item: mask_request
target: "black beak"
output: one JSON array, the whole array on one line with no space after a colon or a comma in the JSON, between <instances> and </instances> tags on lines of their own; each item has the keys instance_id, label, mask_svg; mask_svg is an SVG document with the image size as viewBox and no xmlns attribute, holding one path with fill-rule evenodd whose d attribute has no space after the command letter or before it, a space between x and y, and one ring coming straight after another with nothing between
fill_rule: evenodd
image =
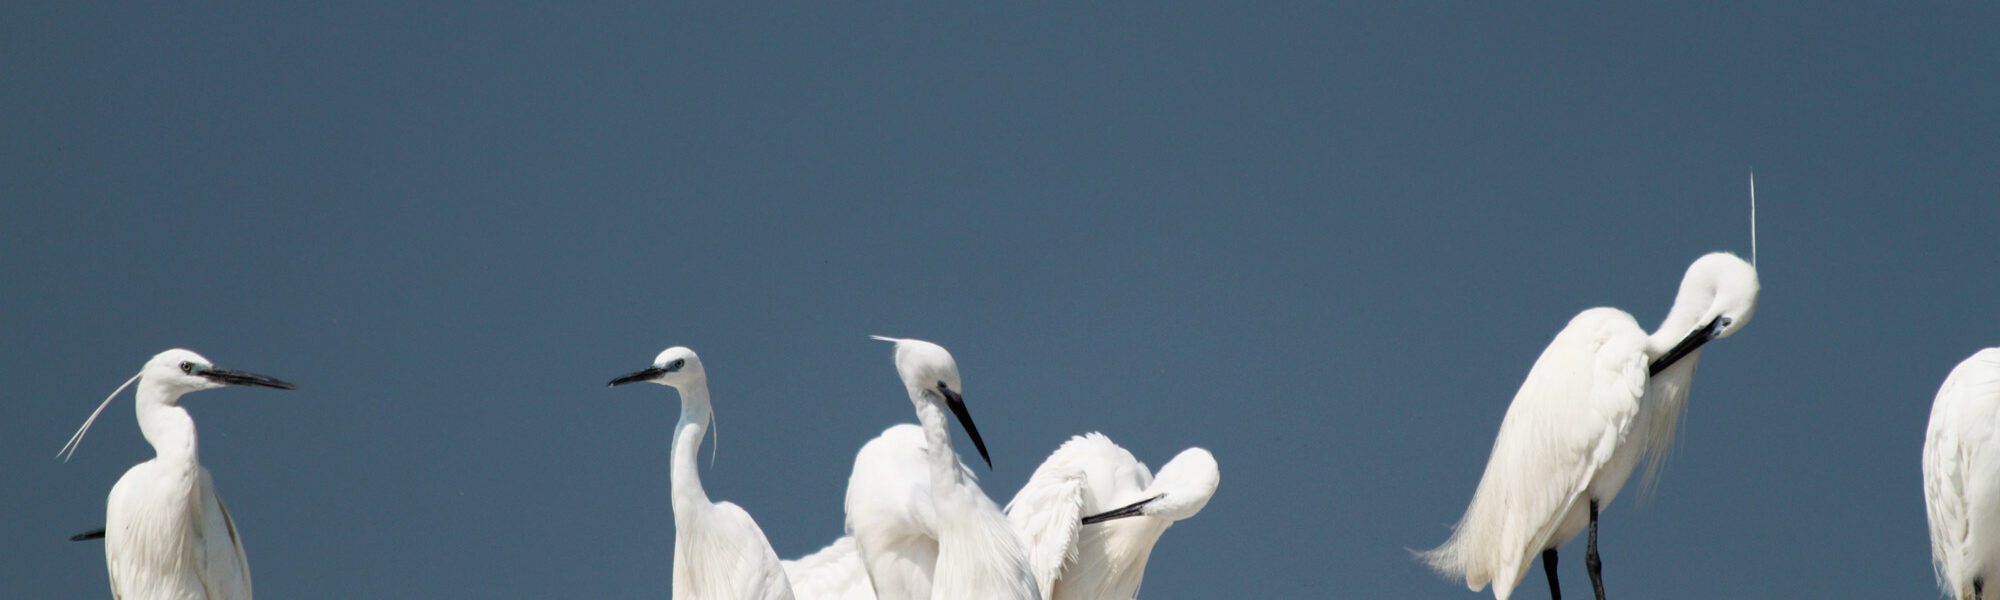
<instances>
[{"instance_id":1,"label":"black beak","mask_svg":"<svg viewBox=\"0 0 2000 600\"><path fill-rule=\"evenodd\" d=\"M1082 524L1088 525L1121 518L1140 516L1142 507L1163 497L1163 494L1151 497L1114 510L1082 518Z\"/></svg>"},{"instance_id":2,"label":"black beak","mask_svg":"<svg viewBox=\"0 0 2000 600\"><path fill-rule=\"evenodd\" d=\"M1718 316L1706 326L1692 332L1674 347L1650 364L1649 369L1649 376L1655 376L1717 336L1730 322L1727 317Z\"/></svg>"},{"instance_id":3,"label":"black beak","mask_svg":"<svg viewBox=\"0 0 2000 600\"><path fill-rule=\"evenodd\" d=\"M961 395L941 383L937 388L944 395L947 405L961 424L990 470L992 466L988 452L964 403Z\"/></svg>"},{"instance_id":4,"label":"black beak","mask_svg":"<svg viewBox=\"0 0 2000 600\"><path fill-rule=\"evenodd\" d=\"M105 537L105 529L98 529L69 537L70 541L77 542L86 541L96 539L101 539Z\"/></svg>"},{"instance_id":5,"label":"black beak","mask_svg":"<svg viewBox=\"0 0 2000 600\"><path fill-rule=\"evenodd\" d=\"M606 387L613 387L626 384L649 381L657 378L669 372L665 367L653 366L616 378L608 383Z\"/></svg>"},{"instance_id":6,"label":"black beak","mask_svg":"<svg viewBox=\"0 0 2000 600\"><path fill-rule=\"evenodd\" d=\"M210 367L194 373L210 380L230 385L246 385L288 390L296 389L295 385L272 377L241 371Z\"/></svg>"}]
</instances>

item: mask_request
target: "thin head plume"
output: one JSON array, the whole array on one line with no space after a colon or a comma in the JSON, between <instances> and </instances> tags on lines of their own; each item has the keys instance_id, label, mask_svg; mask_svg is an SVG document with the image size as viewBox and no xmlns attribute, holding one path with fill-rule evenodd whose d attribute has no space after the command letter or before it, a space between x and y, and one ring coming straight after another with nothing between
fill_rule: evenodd
<instances>
[{"instance_id":1,"label":"thin head plume","mask_svg":"<svg viewBox=\"0 0 2000 600\"><path fill-rule=\"evenodd\" d=\"M712 442L711 457L711 469L713 469L717 454L719 453L719 431L716 418L711 410L708 432Z\"/></svg>"},{"instance_id":2,"label":"thin head plume","mask_svg":"<svg viewBox=\"0 0 2000 600\"><path fill-rule=\"evenodd\" d=\"M869 338L876 340L893 343L897 343L901 341L899 338L896 338L879 335L870 335Z\"/></svg>"},{"instance_id":3,"label":"thin head plume","mask_svg":"<svg viewBox=\"0 0 2000 600\"><path fill-rule=\"evenodd\" d=\"M65 463L72 457L75 451L80 445L80 441L104 408L108 406L109 402L138 379L143 372L136 373L103 401L75 433L58 453L57 457L62 458Z\"/></svg>"},{"instance_id":4,"label":"thin head plume","mask_svg":"<svg viewBox=\"0 0 2000 600\"><path fill-rule=\"evenodd\" d=\"M1750 214L1752 253L1752 264L1754 268L1757 264L1756 217L1755 189L1754 174L1754 167L1749 172Z\"/></svg>"}]
</instances>

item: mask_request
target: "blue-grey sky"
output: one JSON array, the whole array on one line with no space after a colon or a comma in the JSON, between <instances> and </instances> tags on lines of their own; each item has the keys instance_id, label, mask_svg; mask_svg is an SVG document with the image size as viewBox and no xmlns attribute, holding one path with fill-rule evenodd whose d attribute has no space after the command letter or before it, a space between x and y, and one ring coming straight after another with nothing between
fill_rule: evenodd
<instances>
[{"instance_id":1,"label":"blue-grey sky","mask_svg":"<svg viewBox=\"0 0 2000 600\"><path fill-rule=\"evenodd\" d=\"M1608 591L1623 598L1919 598L1933 595L1917 460L1934 390L1957 360L1999 340L2000 10L1989 4L1573 7L1530 11L1484 4L940 6L397 3L134 5L12 2L0 7L0 471L0 582L23 599L104 596L102 546L64 540L101 524L106 493L125 468L152 456L121 397L66 465L50 458L94 405L157 351L176 346L300 384L298 392L234 388L188 396L208 466L243 531L258 590L268 598L645 598L668 594L672 540L665 458L678 399L665 388L603 388L673 344L696 348L708 368L722 443L706 488L752 512L782 556L801 556L838 537L852 451L891 424L914 420L877 333L931 339L953 350L994 464L982 483L1002 503L1068 435L1100 430L1155 466L1189 445L1212 449L1224 473L1213 503L1163 536L1145 582L1146 597L1481 598L1424 570L1405 550L1439 544L1468 501L1507 403L1543 345L1580 309L1616 305L1651 327L1664 316L1685 266L1708 250L1750 251L1745 174L1757 171L1763 296L1754 322L1704 355L1678 451L1649 502L1631 489L1607 509L1601 537ZM1569 545L1565 587L1585 593L1580 544ZM1547 593L1533 574L1520 597Z\"/></svg>"}]
</instances>

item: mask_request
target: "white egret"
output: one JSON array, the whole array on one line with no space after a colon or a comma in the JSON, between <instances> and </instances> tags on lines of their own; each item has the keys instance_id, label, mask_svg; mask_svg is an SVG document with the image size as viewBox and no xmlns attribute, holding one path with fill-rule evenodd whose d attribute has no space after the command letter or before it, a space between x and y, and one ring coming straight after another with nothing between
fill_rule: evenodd
<instances>
[{"instance_id":1,"label":"white egret","mask_svg":"<svg viewBox=\"0 0 2000 600\"><path fill-rule=\"evenodd\" d=\"M681 398L680 416L673 435L670 466L671 506L675 522L675 536L672 581L673 599L791 599L794 595L777 556L761 529L746 511L731 502L712 503L701 486L696 456L713 414L705 374L698 355L684 347L673 347L661 352L650 367L613 379L608 386L647 382L675 387Z\"/></svg>"},{"instance_id":2,"label":"white egret","mask_svg":"<svg viewBox=\"0 0 2000 600\"><path fill-rule=\"evenodd\" d=\"M246 600L252 598L251 578L239 533L216 491L210 472L199 463L196 429L188 412L176 404L185 393L237 384L293 390L294 385L270 377L215 367L209 360L187 349L170 349L151 358L137 375L136 410L140 431L156 453L156 457L131 467L114 485L107 500L106 529L102 531L112 592L116 598L192 600ZM71 454L97 416L118 392L114 391L64 446Z\"/></svg>"},{"instance_id":3,"label":"white egret","mask_svg":"<svg viewBox=\"0 0 2000 600\"><path fill-rule=\"evenodd\" d=\"M1065 441L1034 473L1005 509L1026 546L1039 589L1045 600L1130 599L1137 595L1153 545L1168 527L1201 511L1219 486L1219 469L1212 455L1203 448L1187 448L1164 466L1156 477L1129 452L1097 432Z\"/></svg>"},{"instance_id":4,"label":"white egret","mask_svg":"<svg viewBox=\"0 0 2000 600\"><path fill-rule=\"evenodd\" d=\"M895 364L922 426L895 425L858 452L846 500L848 532L855 538L877 596L884 600L936 598L1040 599L1021 541L1002 512L982 491L971 472L959 462L952 447L945 410L953 412L984 459L988 454L964 403L959 372L951 355L943 348L927 341L876 337L895 344Z\"/></svg>"},{"instance_id":5,"label":"white egret","mask_svg":"<svg viewBox=\"0 0 2000 600\"><path fill-rule=\"evenodd\" d=\"M1592 308L1576 316L1553 340L1534 365L1508 409L1495 440L1488 465L1467 510L1447 542L1418 556L1445 576L1463 579L1474 592L1492 582L1496 598L1507 599L1539 552L1554 598L1561 598L1556 579L1556 549L1588 527L1589 542L1585 560L1596 597L1602 600L1601 566L1596 550L1597 514L1614 499L1641 456L1649 458L1648 479L1655 475L1681 417L1702 344L1732 335L1750 321L1760 289L1756 268L1731 254L1715 252L1697 259L1687 270L1672 309L1656 332L1648 336L1628 313L1610 308Z\"/></svg>"},{"instance_id":6,"label":"white egret","mask_svg":"<svg viewBox=\"0 0 2000 600\"><path fill-rule=\"evenodd\" d=\"M1946 378L1934 400L1923 453L1924 490L1936 577L1947 594L1959 600L1981 600L1985 583L2000 576L2000 348L1987 348L1963 360Z\"/></svg>"}]
</instances>

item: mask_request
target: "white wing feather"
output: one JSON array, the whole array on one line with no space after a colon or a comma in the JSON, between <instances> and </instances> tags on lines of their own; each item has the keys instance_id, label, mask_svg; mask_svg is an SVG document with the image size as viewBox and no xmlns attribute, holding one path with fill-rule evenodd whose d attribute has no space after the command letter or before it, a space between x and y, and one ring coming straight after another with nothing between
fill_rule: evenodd
<instances>
[{"instance_id":1,"label":"white wing feather","mask_svg":"<svg viewBox=\"0 0 2000 600\"><path fill-rule=\"evenodd\" d=\"M197 488L202 509L198 530L201 536L198 545L199 569L203 585L212 600L250 600L252 596L251 578L239 532L215 490L211 476L206 468L202 468Z\"/></svg>"},{"instance_id":2,"label":"white wing feather","mask_svg":"<svg viewBox=\"0 0 2000 600\"><path fill-rule=\"evenodd\" d=\"M843 536L818 552L793 560L782 561L795 595L799 600L872 600L876 598L857 544L853 536Z\"/></svg>"},{"instance_id":3,"label":"white wing feather","mask_svg":"<svg viewBox=\"0 0 2000 600\"><path fill-rule=\"evenodd\" d=\"M1537 553L1566 541L1576 533L1574 517L1587 502L1587 491L1628 431L1638 408L1646 378L1645 333L1627 313L1600 307L1579 313L1553 340L1534 365L1508 409L1493 446L1489 462L1468 509L1445 544L1419 556L1444 575L1463 578L1473 591L1494 582L1496 596L1506 598Z\"/></svg>"},{"instance_id":4,"label":"white wing feather","mask_svg":"<svg viewBox=\"0 0 2000 600\"><path fill-rule=\"evenodd\" d=\"M1007 516L1027 547L1029 559L1043 598L1053 598L1056 582L1076 564L1081 543L1081 517L1139 499L1153 481L1148 468L1129 452L1100 433L1093 432L1067 440L1042 463L1006 507Z\"/></svg>"},{"instance_id":5,"label":"white wing feather","mask_svg":"<svg viewBox=\"0 0 2000 600\"><path fill-rule=\"evenodd\" d=\"M775 600L791 600L793 595L779 560L761 529L744 509L730 502L720 502L700 517L683 521L677 518L677 526L687 527L676 532L674 598L729 598Z\"/></svg>"},{"instance_id":6,"label":"white wing feather","mask_svg":"<svg viewBox=\"0 0 2000 600\"><path fill-rule=\"evenodd\" d=\"M1087 475L1063 450L1070 448L1071 443L1067 443L1039 467L1005 508L1008 518L1026 546L1029 562L1041 594L1045 598L1053 598L1055 582L1066 568L1075 561Z\"/></svg>"},{"instance_id":7,"label":"white wing feather","mask_svg":"<svg viewBox=\"0 0 2000 600\"><path fill-rule=\"evenodd\" d=\"M857 453L845 500L846 530L854 538L878 597L884 600L929 600L938 552L938 522L930 487L925 451L927 444L920 426L899 423L865 444Z\"/></svg>"},{"instance_id":8,"label":"white wing feather","mask_svg":"<svg viewBox=\"0 0 2000 600\"><path fill-rule=\"evenodd\" d=\"M2000 577L2000 503L2000 432L1995 429L2000 420L2000 348L1982 350L1959 364L1945 380L1935 400L1929 423L1923 457L1924 489L1935 570L1940 586L1953 597L1970 598L1975 578L1990 584Z\"/></svg>"}]
</instances>

